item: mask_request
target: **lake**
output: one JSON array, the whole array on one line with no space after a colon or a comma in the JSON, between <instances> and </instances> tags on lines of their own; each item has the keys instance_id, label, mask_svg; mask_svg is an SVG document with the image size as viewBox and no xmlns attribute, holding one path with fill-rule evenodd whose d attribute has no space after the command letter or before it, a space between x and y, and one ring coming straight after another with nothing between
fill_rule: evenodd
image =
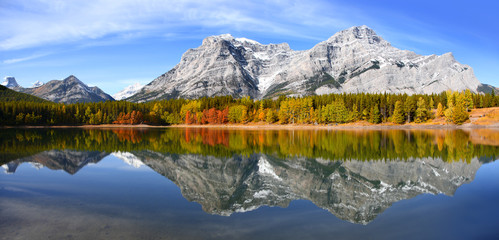
<instances>
[{"instance_id":1,"label":"lake","mask_svg":"<svg viewBox=\"0 0 499 240\"><path fill-rule=\"evenodd\" d=\"M0 174L0 239L328 239L332 238L349 239L496 239L499 234L499 153L499 129L445 130L235 130L208 128L128 129L2 129L0 135L0 164L3 168Z\"/></svg>"}]
</instances>

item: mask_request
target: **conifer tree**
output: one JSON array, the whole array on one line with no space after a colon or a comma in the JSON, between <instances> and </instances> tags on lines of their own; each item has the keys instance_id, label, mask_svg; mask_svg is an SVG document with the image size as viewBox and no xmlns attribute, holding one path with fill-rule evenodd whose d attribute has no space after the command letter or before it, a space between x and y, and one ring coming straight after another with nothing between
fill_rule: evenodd
<instances>
[{"instance_id":1,"label":"conifer tree","mask_svg":"<svg viewBox=\"0 0 499 240\"><path fill-rule=\"evenodd\" d=\"M443 104L439 102L438 104L436 113L436 117L440 117L444 116L444 110L442 105Z\"/></svg>"},{"instance_id":2,"label":"conifer tree","mask_svg":"<svg viewBox=\"0 0 499 240\"><path fill-rule=\"evenodd\" d=\"M381 117L378 105L376 105L372 107L371 108L369 119L369 123L370 122L375 124L380 123Z\"/></svg>"},{"instance_id":3,"label":"conifer tree","mask_svg":"<svg viewBox=\"0 0 499 240\"><path fill-rule=\"evenodd\" d=\"M425 102L423 98L421 97L420 97L417 102L417 108L415 114L415 121L416 123L420 123L426 121L427 119L427 111Z\"/></svg>"},{"instance_id":4,"label":"conifer tree","mask_svg":"<svg viewBox=\"0 0 499 240\"><path fill-rule=\"evenodd\" d=\"M405 120L403 113L402 101L396 101L394 109L392 116L392 122L398 124L402 124Z\"/></svg>"},{"instance_id":5,"label":"conifer tree","mask_svg":"<svg viewBox=\"0 0 499 240\"><path fill-rule=\"evenodd\" d=\"M464 105L465 109L467 112L471 110L472 109L474 104L473 102L473 98L470 90L468 89L467 88L464 94Z\"/></svg>"},{"instance_id":6,"label":"conifer tree","mask_svg":"<svg viewBox=\"0 0 499 240\"><path fill-rule=\"evenodd\" d=\"M90 107L89 105L85 111L85 123L89 123L92 116L92 111Z\"/></svg>"},{"instance_id":7,"label":"conifer tree","mask_svg":"<svg viewBox=\"0 0 499 240\"><path fill-rule=\"evenodd\" d=\"M416 109L416 103L413 97L414 96L408 96L406 99L404 106L407 118L407 122L411 122L413 114L413 113Z\"/></svg>"},{"instance_id":8,"label":"conifer tree","mask_svg":"<svg viewBox=\"0 0 499 240\"><path fill-rule=\"evenodd\" d=\"M456 124L461 124L468 120L469 116L469 115L465 108L463 104L457 104L452 108L454 108L452 118L452 122Z\"/></svg>"},{"instance_id":9,"label":"conifer tree","mask_svg":"<svg viewBox=\"0 0 499 240\"><path fill-rule=\"evenodd\" d=\"M358 121L359 119L359 113L357 107L357 106L358 105L354 104L351 112L351 121Z\"/></svg>"},{"instance_id":10,"label":"conifer tree","mask_svg":"<svg viewBox=\"0 0 499 240\"><path fill-rule=\"evenodd\" d=\"M289 112L288 105L288 101L282 101L280 107L278 114L279 121L281 124L285 124L288 123L289 117L289 115L288 110Z\"/></svg>"},{"instance_id":11,"label":"conifer tree","mask_svg":"<svg viewBox=\"0 0 499 240\"><path fill-rule=\"evenodd\" d=\"M275 111L275 110L270 109L267 111L266 118L266 122L269 123L273 123L277 121L278 119L277 120L277 115Z\"/></svg>"}]
</instances>

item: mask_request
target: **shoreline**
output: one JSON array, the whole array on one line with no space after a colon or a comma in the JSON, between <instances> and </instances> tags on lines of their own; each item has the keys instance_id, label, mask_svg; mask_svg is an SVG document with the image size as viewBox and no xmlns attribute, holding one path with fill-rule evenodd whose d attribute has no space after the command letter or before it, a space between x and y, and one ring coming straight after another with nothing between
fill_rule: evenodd
<instances>
[{"instance_id":1,"label":"shoreline","mask_svg":"<svg viewBox=\"0 0 499 240\"><path fill-rule=\"evenodd\" d=\"M462 125L448 124L434 124L430 123L397 125L388 123L380 124L370 124L355 122L357 123L340 124L336 125L332 124L324 125L302 124L272 124L260 123L238 124L223 124L201 125L197 124L189 125L184 124L164 126L141 124L136 125L114 124L88 125L77 125L73 126L69 125L47 126L0 126L0 128L16 128L39 129L51 128L58 129L80 128L87 129L117 129L121 128L136 129L163 128L201 128L224 129L237 129L260 130L393 130L401 130L418 129L422 130L429 129L495 129L499 130L499 123L484 125L480 125L468 123Z\"/></svg>"},{"instance_id":2,"label":"shoreline","mask_svg":"<svg viewBox=\"0 0 499 240\"><path fill-rule=\"evenodd\" d=\"M472 109L469 115L469 120L462 125L458 125L446 122L444 117L438 117L423 123L415 123L413 122L400 125L388 122L377 124L373 124L363 120L341 124L282 124L274 123L270 124L265 122L254 122L234 124L230 123L224 124L207 124L203 125L199 124L185 125L187 124L167 125L157 125L139 124L135 125L123 124L78 125L30 126L0 126L0 129L13 128L39 129L46 128L62 129L69 128L98 129L133 129L164 128L201 128L224 129L272 130L386 130L397 129L402 130L419 129L423 130L428 129L488 129L499 130L499 107L493 107L489 108Z\"/></svg>"}]
</instances>

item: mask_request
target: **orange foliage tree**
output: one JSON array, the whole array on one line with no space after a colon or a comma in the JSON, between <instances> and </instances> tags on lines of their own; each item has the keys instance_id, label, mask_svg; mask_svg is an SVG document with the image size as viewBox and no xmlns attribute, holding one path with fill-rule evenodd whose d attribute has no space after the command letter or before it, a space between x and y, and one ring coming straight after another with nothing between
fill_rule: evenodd
<instances>
[{"instance_id":1,"label":"orange foliage tree","mask_svg":"<svg viewBox=\"0 0 499 240\"><path fill-rule=\"evenodd\" d=\"M113 123L114 124L139 124L143 122L143 114L139 111L135 111L135 110L130 113L128 113L120 112L117 118Z\"/></svg>"}]
</instances>

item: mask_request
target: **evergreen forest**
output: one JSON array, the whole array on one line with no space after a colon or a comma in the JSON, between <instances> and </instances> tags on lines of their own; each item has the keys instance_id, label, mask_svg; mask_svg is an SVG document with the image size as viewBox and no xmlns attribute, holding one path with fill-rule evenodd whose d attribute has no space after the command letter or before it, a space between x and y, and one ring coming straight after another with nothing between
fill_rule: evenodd
<instances>
[{"instance_id":1,"label":"evergreen forest","mask_svg":"<svg viewBox=\"0 0 499 240\"><path fill-rule=\"evenodd\" d=\"M35 97L25 96L14 101L7 91L3 91L4 97L0 97L0 126L39 125L47 126L56 125L63 125L136 124L165 125L184 124L242 124L254 122L264 122L274 124L337 124L361 121L366 121L374 124L391 122L397 124L414 123L423 123L435 118L444 117L447 122L457 124L463 124L469 117L469 112L474 108L485 108L499 106L499 97L493 93L487 94L476 94L467 90L462 92L445 92L438 94L429 94L425 95L350 93L300 97L289 97L283 96L273 99L253 100L248 97L237 99L230 96L210 97L205 97L197 99L175 99L138 103L123 101L112 101L92 103L83 103L67 104L45 101Z\"/></svg>"}]
</instances>

